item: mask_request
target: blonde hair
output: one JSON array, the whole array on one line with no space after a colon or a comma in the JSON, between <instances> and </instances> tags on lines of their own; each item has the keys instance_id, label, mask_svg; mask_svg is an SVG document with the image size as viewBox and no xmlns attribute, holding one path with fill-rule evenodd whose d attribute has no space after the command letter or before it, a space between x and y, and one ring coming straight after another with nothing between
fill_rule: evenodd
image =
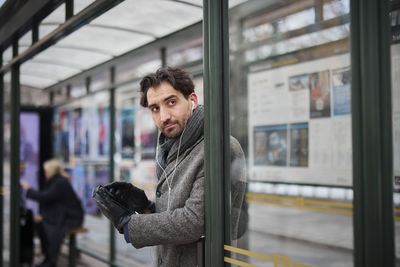
<instances>
[{"instance_id":1,"label":"blonde hair","mask_svg":"<svg viewBox=\"0 0 400 267\"><path fill-rule=\"evenodd\" d=\"M67 178L68 178L69 175L64 171L62 163L59 160L55 159L52 159L45 161L43 165L44 170L46 171L48 176L51 177L57 174L59 174Z\"/></svg>"}]
</instances>

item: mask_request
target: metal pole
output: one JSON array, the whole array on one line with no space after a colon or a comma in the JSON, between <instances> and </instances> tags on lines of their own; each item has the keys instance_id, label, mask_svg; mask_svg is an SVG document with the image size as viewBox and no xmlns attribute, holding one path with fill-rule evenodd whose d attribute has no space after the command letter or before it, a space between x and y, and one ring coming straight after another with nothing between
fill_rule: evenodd
<instances>
[{"instance_id":1,"label":"metal pole","mask_svg":"<svg viewBox=\"0 0 400 267\"><path fill-rule=\"evenodd\" d=\"M206 253L205 266L222 266L224 261L224 243L230 243L230 223L228 220L230 217L230 205L229 201L230 187L229 176L230 178L230 137L229 114L229 54L228 31L228 0L203 0L204 18L204 58L205 88L205 159L206 181L205 189L206 229Z\"/></svg>"},{"instance_id":2,"label":"metal pole","mask_svg":"<svg viewBox=\"0 0 400 267\"><path fill-rule=\"evenodd\" d=\"M4 213L3 215L4 210L3 205L4 192L3 169L4 160L3 156L1 157L0 158L0 251L3 252L3 243L4 239L3 230L3 221ZM4 156L4 131L3 133L4 127L4 118L3 120L4 114L4 77L3 73L0 73L0 129L0 154L1 152ZM0 67L2 66L3 54L2 48L0 46ZM3 253L0 253L0 265L3 266Z\"/></svg>"},{"instance_id":3,"label":"metal pole","mask_svg":"<svg viewBox=\"0 0 400 267\"><path fill-rule=\"evenodd\" d=\"M114 135L115 131L115 88L113 87L110 90L109 108L110 112L109 117L110 115L109 143L110 141L109 162L109 181L112 182L114 175L114 161L115 143L115 139ZM110 221L110 266L114 266L115 261L116 257L115 242L115 230L113 226ZM115 84L115 67L111 67L110 70L111 85L113 86Z\"/></svg>"},{"instance_id":4,"label":"metal pole","mask_svg":"<svg viewBox=\"0 0 400 267\"><path fill-rule=\"evenodd\" d=\"M167 58L166 47L164 46L160 49L161 65L162 67L166 67L167 65Z\"/></svg>"},{"instance_id":5,"label":"metal pole","mask_svg":"<svg viewBox=\"0 0 400 267\"><path fill-rule=\"evenodd\" d=\"M10 192L11 196L10 203L10 266L19 266L20 254L20 232L19 228L20 226L19 219L20 197L20 187L19 183L20 173L19 145L20 143L20 120L19 116L20 112L20 66L18 63L12 65L11 72L11 97L10 101L11 137L11 146L10 169L11 176L10 187ZM18 56L18 39L13 44L13 57Z\"/></svg>"},{"instance_id":6,"label":"metal pole","mask_svg":"<svg viewBox=\"0 0 400 267\"><path fill-rule=\"evenodd\" d=\"M384 266L391 267L395 266L394 255L393 181L392 126L390 71L389 43L390 37L388 1L362 0L352 0L350 8L351 14L351 41L352 89L352 124L353 146L354 222L354 257L355 267L361 267Z\"/></svg>"}]
</instances>

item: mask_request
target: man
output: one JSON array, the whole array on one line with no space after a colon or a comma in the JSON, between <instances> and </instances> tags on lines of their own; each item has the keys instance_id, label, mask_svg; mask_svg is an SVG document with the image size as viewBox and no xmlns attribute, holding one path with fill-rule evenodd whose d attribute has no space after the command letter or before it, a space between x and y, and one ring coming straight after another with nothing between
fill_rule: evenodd
<instances>
[{"instance_id":1,"label":"man","mask_svg":"<svg viewBox=\"0 0 400 267\"><path fill-rule=\"evenodd\" d=\"M204 227L204 143L203 128L204 110L203 106L198 104L198 98L194 91L194 85L187 72L181 69L168 67L158 69L155 73L145 76L140 83L141 89L141 105L149 109L155 123L161 132L158 141L156 157L156 173L159 181L157 186L155 203L149 204L150 214L134 214L130 216L121 216L117 220L111 219L119 231L124 233L125 239L136 248L157 245L158 266L197 266L197 243L205 232ZM236 236L240 210L244 194L244 182L245 173L243 152L239 144L235 139L231 138L232 155L233 180L242 181L232 186L236 192L232 194L232 229L232 235ZM106 214L108 208L106 203L97 203L100 209Z\"/></svg>"}]
</instances>

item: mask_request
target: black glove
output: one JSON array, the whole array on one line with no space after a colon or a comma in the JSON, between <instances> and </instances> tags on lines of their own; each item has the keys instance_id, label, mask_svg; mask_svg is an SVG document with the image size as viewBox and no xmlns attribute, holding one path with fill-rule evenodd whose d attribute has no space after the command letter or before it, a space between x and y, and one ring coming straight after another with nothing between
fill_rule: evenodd
<instances>
[{"instance_id":1,"label":"black glove","mask_svg":"<svg viewBox=\"0 0 400 267\"><path fill-rule=\"evenodd\" d=\"M127 207L138 213L144 213L145 209L148 209L151 203L148 199L144 191L136 187L130 183L117 181L103 186L114 196L115 200L123 206Z\"/></svg>"},{"instance_id":2,"label":"black glove","mask_svg":"<svg viewBox=\"0 0 400 267\"><path fill-rule=\"evenodd\" d=\"M92 196L96 200L96 204L99 209L112 223L115 228L122 234L124 225L129 222L131 216L134 212L134 210L122 205L115 199L114 195L109 192L106 188L100 185L93 189Z\"/></svg>"}]
</instances>

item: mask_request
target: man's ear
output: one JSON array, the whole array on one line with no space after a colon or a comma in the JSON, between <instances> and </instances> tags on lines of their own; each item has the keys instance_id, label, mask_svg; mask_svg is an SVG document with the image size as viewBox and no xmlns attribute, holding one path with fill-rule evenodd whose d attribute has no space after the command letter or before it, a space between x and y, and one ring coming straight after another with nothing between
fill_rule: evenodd
<instances>
[{"instance_id":1,"label":"man's ear","mask_svg":"<svg viewBox=\"0 0 400 267\"><path fill-rule=\"evenodd\" d=\"M191 101L191 109L192 111L197 107L198 103L197 95L194 93L192 93L189 97L189 101Z\"/></svg>"}]
</instances>

